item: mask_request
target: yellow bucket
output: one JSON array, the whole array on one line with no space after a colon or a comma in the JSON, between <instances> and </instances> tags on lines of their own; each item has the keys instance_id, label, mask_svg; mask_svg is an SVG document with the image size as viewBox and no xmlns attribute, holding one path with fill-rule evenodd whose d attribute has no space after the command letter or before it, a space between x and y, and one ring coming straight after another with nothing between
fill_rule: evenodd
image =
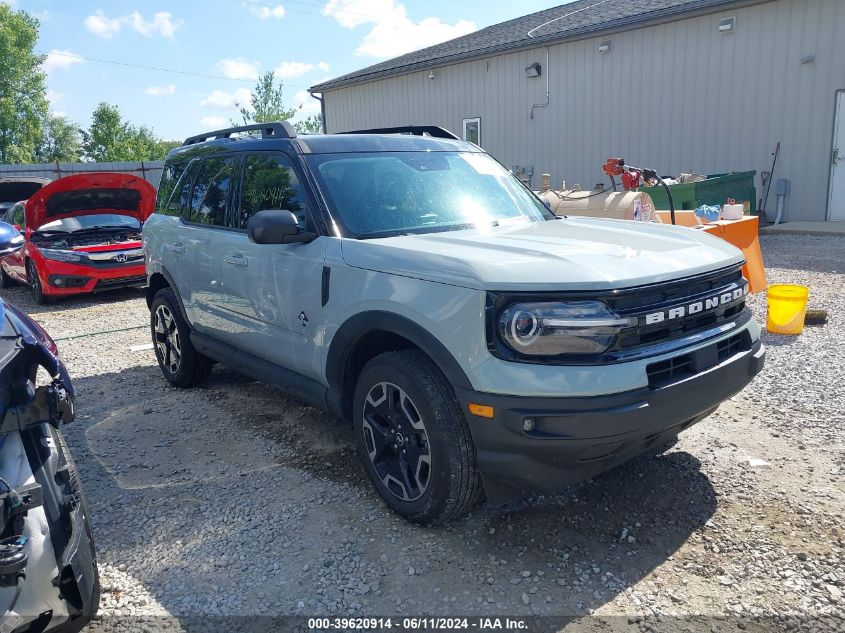
<instances>
[{"instance_id":1,"label":"yellow bucket","mask_svg":"<svg viewBox=\"0 0 845 633\"><path fill-rule=\"evenodd\" d=\"M803 330L809 292L807 286L784 284L782 285L769 285L767 292L768 311L767 322L767 330L772 333L790 335L800 334Z\"/></svg>"}]
</instances>

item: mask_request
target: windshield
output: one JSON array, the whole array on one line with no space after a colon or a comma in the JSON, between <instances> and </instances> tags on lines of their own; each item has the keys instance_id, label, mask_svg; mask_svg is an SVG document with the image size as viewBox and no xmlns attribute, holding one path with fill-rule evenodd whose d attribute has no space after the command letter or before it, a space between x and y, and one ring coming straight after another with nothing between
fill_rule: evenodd
<instances>
[{"instance_id":1,"label":"windshield","mask_svg":"<svg viewBox=\"0 0 845 633\"><path fill-rule=\"evenodd\" d=\"M141 225L140 221L135 218L123 215L111 214L99 214L101 215L78 216L52 221L41 226L38 230L40 232L71 232L94 229L140 229Z\"/></svg>"},{"instance_id":2,"label":"windshield","mask_svg":"<svg viewBox=\"0 0 845 633\"><path fill-rule=\"evenodd\" d=\"M511 174L490 157L481 153L459 152L385 152L313 155L306 157L328 198L336 219L350 233L359 238L456 230L482 226L535 222L552 218L546 207Z\"/></svg>"}]
</instances>

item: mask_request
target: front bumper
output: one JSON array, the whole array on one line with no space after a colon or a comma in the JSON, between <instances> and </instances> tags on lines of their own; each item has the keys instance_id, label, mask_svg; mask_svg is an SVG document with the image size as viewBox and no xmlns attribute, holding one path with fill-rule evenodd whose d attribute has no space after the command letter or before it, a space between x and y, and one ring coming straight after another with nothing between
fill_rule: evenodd
<instances>
[{"instance_id":1,"label":"front bumper","mask_svg":"<svg viewBox=\"0 0 845 633\"><path fill-rule=\"evenodd\" d=\"M45 295L60 296L83 294L133 286L142 286L146 284L145 263L127 265L111 268L92 267L65 263L52 260L45 260L45 264L37 267L41 281L42 289Z\"/></svg>"},{"instance_id":2,"label":"front bumper","mask_svg":"<svg viewBox=\"0 0 845 633\"><path fill-rule=\"evenodd\" d=\"M719 404L744 388L763 367L765 351L758 338L747 350L739 352L705 370L669 383L605 396L544 398L493 394L457 389L456 393L469 422L488 499L494 504L508 502L532 491L552 491L596 475L658 446L712 413ZM473 416L467 411L470 402L494 407L496 417L489 419ZM527 419L533 421L527 426L533 430L525 431Z\"/></svg>"}]
</instances>

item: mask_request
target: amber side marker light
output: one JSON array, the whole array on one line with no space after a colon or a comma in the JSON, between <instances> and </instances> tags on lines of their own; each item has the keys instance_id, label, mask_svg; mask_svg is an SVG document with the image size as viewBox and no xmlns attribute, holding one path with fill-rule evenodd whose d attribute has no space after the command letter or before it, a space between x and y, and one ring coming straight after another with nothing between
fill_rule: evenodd
<instances>
[{"instance_id":1,"label":"amber side marker light","mask_svg":"<svg viewBox=\"0 0 845 633\"><path fill-rule=\"evenodd\" d=\"M491 406L484 405L473 403L468 403L468 408L470 413L475 416L480 417L492 419L495 415L495 409Z\"/></svg>"}]
</instances>

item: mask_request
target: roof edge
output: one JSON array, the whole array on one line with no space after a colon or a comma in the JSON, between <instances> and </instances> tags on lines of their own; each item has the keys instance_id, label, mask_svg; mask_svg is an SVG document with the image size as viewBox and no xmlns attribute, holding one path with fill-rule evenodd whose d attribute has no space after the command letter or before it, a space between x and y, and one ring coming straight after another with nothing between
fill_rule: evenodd
<instances>
[{"instance_id":1,"label":"roof edge","mask_svg":"<svg viewBox=\"0 0 845 633\"><path fill-rule=\"evenodd\" d=\"M681 16L685 18L708 14L719 8L735 4L738 8L771 2L775 0L699 0L693 4L661 10L659 16L649 12L606 22L601 24L530 39L451 55L447 55L392 68L366 73L361 73L346 79L342 76L307 88L310 94L320 93L426 69L441 67L457 61L468 61L504 52L523 50L553 44L579 40L599 34L615 31L634 25L642 27L677 21Z\"/></svg>"}]
</instances>

